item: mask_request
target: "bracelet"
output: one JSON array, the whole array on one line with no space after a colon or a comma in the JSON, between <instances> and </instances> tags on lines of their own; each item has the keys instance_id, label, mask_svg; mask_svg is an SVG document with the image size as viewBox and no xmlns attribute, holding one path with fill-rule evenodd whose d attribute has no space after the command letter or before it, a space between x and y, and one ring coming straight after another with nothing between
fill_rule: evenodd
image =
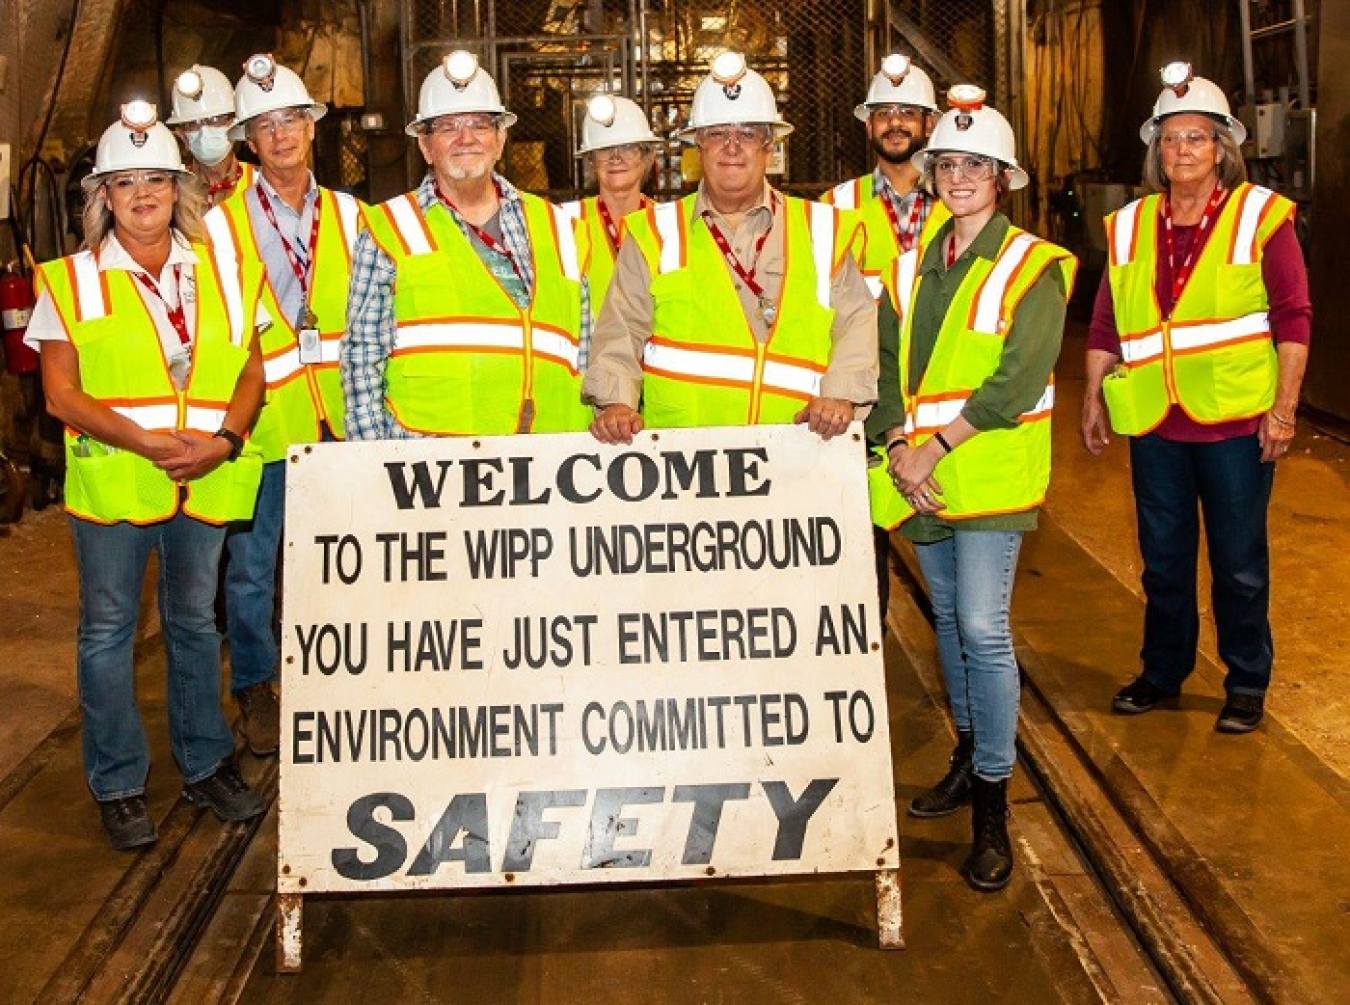
<instances>
[{"instance_id":1,"label":"bracelet","mask_svg":"<svg viewBox=\"0 0 1350 1005\"><path fill-rule=\"evenodd\" d=\"M1271 419L1278 424L1287 428L1294 428L1296 425L1296 419L1289 419L1279 415L1272 409L1267 413Z\"/></svg>"},{"instance_id":2,"label":"bracelet","mask_svg":"<svg viewBox=\"0 0 1350 1005\"><path fill-rule=\"evenodd\" d=\"M907 447L908 443L906 439L901 436L886 443L885 448L888 455L892 452L893 448L898 447Z\"/></svg>"},{"instance_id":3,"label":"bracelet","mask_svg":"<svg viewBox=\"0 0 1350 1005\"><path fill-rule=\"evenodd\" d=\"M950 454L953 449L952 445L946 440L941 431L938 431L933 434L933 439L935 439L943 449L945 453Z\"/></svg>"},{"instance_id":4,"label":"bracelet","mask_svg":"<svg viewBox=\"0 0 1350 1005\"><path fill-rule=\"evenodd\" d=\"M230 450L227 461L232 462L236 460L240 455L244 446L244 440L240 435L227 428L223 427L214 434L214 437L225 439L230 445Z\"/></svg>"}]
</instances>

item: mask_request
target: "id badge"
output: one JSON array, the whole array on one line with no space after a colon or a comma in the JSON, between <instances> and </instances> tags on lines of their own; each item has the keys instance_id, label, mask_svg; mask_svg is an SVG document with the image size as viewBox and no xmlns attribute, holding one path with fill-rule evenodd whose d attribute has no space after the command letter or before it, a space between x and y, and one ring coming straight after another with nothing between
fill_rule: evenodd
<instances>
[{"instance_id":1,"label":"id badge","mask_svg":"<svg viewBox=\"0 0 1350 1005\"><path fill-rule=\"evenodd\" d=\"M320 333L317 328L305 327L299 331L299 360L302 365L317 364L321 362Z\"/></svg>"}]
</instances>

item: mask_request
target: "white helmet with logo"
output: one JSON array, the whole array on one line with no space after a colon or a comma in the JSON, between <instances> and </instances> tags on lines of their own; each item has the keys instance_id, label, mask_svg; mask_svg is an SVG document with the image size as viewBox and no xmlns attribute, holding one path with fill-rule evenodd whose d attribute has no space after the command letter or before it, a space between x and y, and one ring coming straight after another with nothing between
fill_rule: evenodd
<instances>
[{"instance_id":1,"label":"white helmet with logo","mask_svg":"<svg viewBox=\"0 0 1350 1005\"><path fill-rule=\"evenodd\" d=\"M712 126L734 124L766 124L772 127L775 137L782 138L793 132L793 127L781 120L772 88L760 74L748 68L742 53L727 51L718 55L712 62L709 75L699 84L693 96L689 122L677 135L690 142L697 130Z\"/></svg>"},{"instance_id":2,"label":"white helmet with logo","mask_svg":"<svg viewBox=\"0 0 1350 1005\"><path fill-rule=\"evenodd\" d=\"M185 172L178 143L170 129L157 120L157 107L152 103L138 99L122 104L120 121L109 126L102 135L97 146L94 169L81 182L86 191L97 187L105 175L125 171L160 171L178 173Z\"/></svg>"},{"instance_id":3,"label":"white helmet with logo","mask_svg":"<svg viewBox=\"0 0 1350 1005\"><path fill-rule=\"evenodd\" d=\"M1199 113L1214 119L1227 127L1238 144L1243 143L1248 135L1241 121L1232 116L1228 100L1222 89L1211 81L1193 76L1191 64L1183 62L1173 62L1162 68L1161 73L1164 88L1155 102L1152 115L1141 127L1139 133L1144 143L1150 143L1163 119L1173 114L1186 113Z\"/></svg>"},{"instance_id":4,"label":"white helmet with logo","mask_svg":"<svg viewBox=\"0 0 1350 1005\"><path fill-rule=\"evenodd\" d=\"M867 122L872 106L897 104L919 107L935 113L937 106L934 86L928 74L903 54L892 53L883 60L881 70L872 80L865 101L854 109L855 118Z\"/></svg>"},{"instance_id":5,"label":"white helmet with logo","mask_svg":"<svg viewBox=\"0 0 1350 1005\"><path fill-rule=\"evenodd\" d=\"M222 72L212 67L196 64L177 76L172 91L172 114L164 123L170 126L181 125L215 117L235 114L235 97L234 88Z\"/></svg>"},{"instance_id":6,"label":"white helmet with logo","mask_svg":"<svg viewBox=\"0 0 1350 1005\"><path fill-rule=\"evenodd\" d=\"M425 77L420 89L416 118L404 128L407 135L416 137L424 123L443 115L465 113L484 113L500 116L502 128L508 128L516 122L517 116L507 111L502 102L495 82L489 73L481 67L477 55L463 50L458 50L445 56L441 63Z\"/></svg>"},{"instance_id":7,"label":"white helmet with logo","mask_svg":"<svg viewBox=\"0 0 1350 1005\"><path fill-rule=\"evenodd\" d=\"M927 148L915 154L910 160L919 171L924 172L929 162L944 153L964 153L990 157L1010 169L1009 187L1014 190L1024 188L1029 182L1029 175L1017 164L1015 140L1011 125L998 111L984 104L985 91L974 85L965 84L952 87L948 93L949 111L942 115L929 138Z\"/></svg>"},{"instance_id":8,"label":"white helmet with logo","mask_svg":"<svg viewBox=\"0 0 1350 1005\"><path fill-rule=\"evenodd\" d=\"M244 64L245 73L235 86L235 103L236 123L230 128L229 139L242 140L246 137L245 123L258 116L273 111L290 108L308 108L314 121L322 118L327 110L325 105L312 99L302 79L293 71L276 63L270 53L259 53L250 57Z\"/></svg>"},{"instance_id":9,"label":"white helmet with logo","mask_svg":"<svg viewBox=\"0 0 1350 1005\"><path fill-rule=\"evenodd\" d=\"M642 108L633 101L618 95L599 94L589 100L582 126L582 140L576 155L580 157L595 151L632 144L656 144L661 141L653 132Z\"/></svg>"}]
</instances>

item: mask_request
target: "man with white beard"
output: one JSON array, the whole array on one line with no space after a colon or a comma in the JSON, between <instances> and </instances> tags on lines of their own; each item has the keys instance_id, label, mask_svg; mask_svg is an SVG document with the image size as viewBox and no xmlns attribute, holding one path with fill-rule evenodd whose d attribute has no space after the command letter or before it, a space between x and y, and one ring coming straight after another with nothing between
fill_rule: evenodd
<instances>
[{"instance_id":1,"label":"man with white beard","mask_svg":"<svg viewBox=\"0 0 1350 1005\"><path fill-rule=\"evenodd\" d=\"M470 52L458 51L447 56L423 81L415 120L407 126L430 170L417 189L365 211L367 229L357 241L351 274L346 331L340 355L349 439L574 431L586 430L592 415L579 396L590 324L589 293L583 278L585 232L575 227L575 215L517 189L493 170L516 116L504 109L495 83Z\"/></svg>"}]
</instances>

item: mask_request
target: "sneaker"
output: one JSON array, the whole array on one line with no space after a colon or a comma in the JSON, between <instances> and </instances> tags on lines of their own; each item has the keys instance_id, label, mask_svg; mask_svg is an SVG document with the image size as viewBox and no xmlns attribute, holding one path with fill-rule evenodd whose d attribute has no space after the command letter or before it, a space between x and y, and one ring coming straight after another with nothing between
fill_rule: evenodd
<instances>
[{"instance_id":1,"label":"sneaker","mask_svg":"<svg viewBox=\"0 0 1350 1005\"><path fill-rule=\"evenodd\" d=\"M267 681L252 685L236 692L234 696L241 713L240 728L250 752L259 757L274 755L279 748L280 720L279 701L271 683Z\"/></svg>"},{"instance_id":2,"label":"sneaker","mask_svg":"<svg viewBox=\"0 0 1350 1005\"><path fill-rule=\"evenodd\" d=\"M1232 734L1248 733L1256 729L1263 717L1263 696L1230 693L1217 719L1215 728L1217 732Z\"/></svg>"},{"instance_id":3,"label":"sneaker","mask_svg":"<svg viewBox=\"0 0 1350 1005\"><path fill-rule=\"evenodd\" d=\"M157 840L156 826L149 814L144 797L139 795L98 802L102 822L112 847L118 850L128 850L152 844Z\"/></svg>"},{"instance_id":4,"label":"sneaker","mask_svg":"<svg viewBox=\"0 0 1350 1005\"><path fill-rule=\"evenodd\" d=\"M265 812L266 804L243 780L234 764L226 761L214 774L203 780L185 785L183 796L196 805L209 807L221 821L236 822L251 819Z\"/></svg>"},{"instance_id":5,"label":"sneaker","mask_svg":"<svg viewBox=\"0 0 1350 1005\"><path fill-rule=\"evenodd\" d=\"M1163 690L1142 676L1140 676L1117 692L1112 701L1112 711L1117 714L1130 715L1148 712L1161 703L1173 701L1178 695Z\"/></svg>"}]
</instances>

